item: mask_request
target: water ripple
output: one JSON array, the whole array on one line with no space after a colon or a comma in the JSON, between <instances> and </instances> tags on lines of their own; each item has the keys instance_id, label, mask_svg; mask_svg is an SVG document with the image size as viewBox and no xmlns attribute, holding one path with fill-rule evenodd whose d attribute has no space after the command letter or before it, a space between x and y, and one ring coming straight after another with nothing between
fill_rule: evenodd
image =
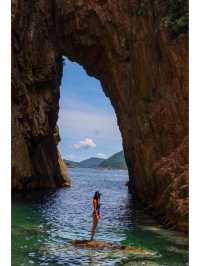
<instances>
[{"instance_id":1,"label":"water ripple","mask_svg":"<svg viewBox=\"0 0 200 266\"><path fill-rule=\"evenodd\" d=\"M158 265L181 266L187 264L188 258L188 254L187 249L188 241L187 237L178 234L161 228L149 217L145 215L141 209L137 209L135 203L128 193L125 184L128 179L127 171L112 171L89 169L70 169L70 173L72 180L72 187L42 192L37 192L27 195L13 197L14 203L12 209L12 257L13 265L47 265L51 266L62 265L93 265L98 266L127 265ZM71 244L71 240L76 239L89 239L92 219L92 210L91 201L93 194L97 189L102 193L101 206L101 219L98 226L96 236L97 239L109 242L134 246L148 251L150 255L140 254L133 254L105 249L104 250L80 248L75 247Z\"/></svg>"}]
</instances>

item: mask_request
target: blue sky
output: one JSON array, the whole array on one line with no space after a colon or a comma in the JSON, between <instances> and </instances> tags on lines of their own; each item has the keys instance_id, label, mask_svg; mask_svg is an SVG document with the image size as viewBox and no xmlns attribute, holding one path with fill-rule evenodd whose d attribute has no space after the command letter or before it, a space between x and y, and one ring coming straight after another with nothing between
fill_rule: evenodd
<instances>
[{"instance_id":1,"label":"blue sky","mask_svg":"<svg viewBox=\"0 0 200 266\"><path fill-rule=\"evenodd\" d=\"M76 63L70 61L66 58L65 62L61 87L60 107L58 123L60 131L61 140L59 147L63 158L71 160L78 161L92 157L102 157L106 158L116 152L122 150L122 142L114 111L109 99L105 95L102 89L100 82L96 79L87 75L83 67Z\"/></svg>"}]
</instances>

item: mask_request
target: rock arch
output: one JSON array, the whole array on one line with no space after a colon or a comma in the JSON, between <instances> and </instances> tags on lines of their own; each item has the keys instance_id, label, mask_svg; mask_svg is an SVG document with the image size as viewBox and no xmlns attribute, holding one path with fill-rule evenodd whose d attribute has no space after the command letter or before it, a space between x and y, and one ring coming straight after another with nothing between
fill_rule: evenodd
<instances>
[{"instance_id":1,"label":"rock arch","mask_svg":"<svg viewBox=\"0 0 200 266\"><path fill-rule=\"evenodd\" d=\"M59 90L62 74L62 56L66 56L73 61L80 63L86 70L88 74L94 76L100 80L105 93L110 99L115 110L123 140L123 145L129 172L129 191L134 190L142 202L157 215L161 216L164 223L183 231L187 230L187 224L188 205L187 200L188 180L187 139L188 131L187 126L188 96L187 32L182 30L172 36L168 28L163 26L169 11L166 0L152 1L123 0L119 1L99 0L40 0L36 1L12 0L12 187L16 190L28 188L51 187L67 185L69 180L63 169L64 166L57 147L59 139L58 129L56 125L59 108Z\"/></svg>"}]
</instances>

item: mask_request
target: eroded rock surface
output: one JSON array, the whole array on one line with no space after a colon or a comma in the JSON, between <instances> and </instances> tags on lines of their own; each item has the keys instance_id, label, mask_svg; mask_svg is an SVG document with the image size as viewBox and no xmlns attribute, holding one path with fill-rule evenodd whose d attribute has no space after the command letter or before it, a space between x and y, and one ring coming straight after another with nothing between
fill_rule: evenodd
<instances>
[{"instance_id":1,"label":"eroded rock surface","mask_svg":"<svg viewBox=\"0 0 200 266\"><path fill-rule=\"evenodd\" d=\"M62 74L62 56L66 56L70 59L83 65L87 72L100 80L106 95L110 98L116 113L120 130L122 134L124 150L130 178L129 187L130 191L135 191L140 200L155 214L160 216L165 224L183 231L187 231L188 197L188 140L188 63L187 30L185 20L187 20L187 2L160 0L155 1L127 0L114 1L108 0L40 0L36 1L12 0L12 183L14 189L60 186L68 183L68 178L62 169L63 165L57 147L57 141L55 136L59 107L59 90Z\"/></svg>"}]
</instances>

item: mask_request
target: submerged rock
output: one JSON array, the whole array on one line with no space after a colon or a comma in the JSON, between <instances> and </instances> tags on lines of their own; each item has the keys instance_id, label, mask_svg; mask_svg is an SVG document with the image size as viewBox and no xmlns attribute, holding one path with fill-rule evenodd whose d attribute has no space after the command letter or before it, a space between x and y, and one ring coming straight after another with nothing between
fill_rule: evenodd
<instances>
[{"instance_id":1,"label":"submerged rock","mask_svg":"<svg viewBox=\"0 0 200 266\"><path fill-rule=\"evenodd\" d=\"M76 246L84 248L101 249L110 249L114 251L120 251L127 252L133 254L138 254L148 256L156 255L153 252L145 250L146 249L136 247L123 245L119 245L103 241L95 240L74 240L70 242Z\"/></svg>"}]
</instances>

